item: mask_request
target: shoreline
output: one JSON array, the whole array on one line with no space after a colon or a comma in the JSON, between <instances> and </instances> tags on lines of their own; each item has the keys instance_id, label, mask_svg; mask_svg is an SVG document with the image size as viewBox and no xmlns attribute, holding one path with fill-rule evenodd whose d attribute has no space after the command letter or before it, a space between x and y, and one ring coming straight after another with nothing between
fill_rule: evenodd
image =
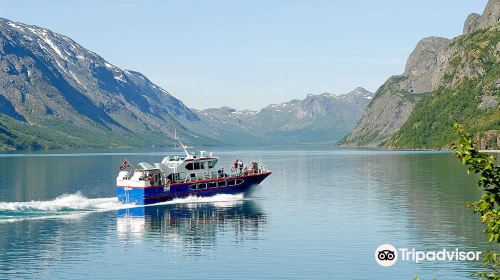
<instances>
[{"instance_id":1,"label":"shoreline","mask_svg":"<svg viewBox=\"0 0 500 280\"><path fill-rule=\"evenodd\" d=\"M136 147L110 147L88 148L70 148L62 149L58 148L52 149L40 149L32 150L28 149L10 150L0 150L0 155L17 154L21 154L25 153L30 154L36 154L40 153L45 154L59 153L63 154L75 152L78 153L109 153L114 151L118 153L128 152L137 153L137 150L145 149L149 150L169 148L167 144L166 146L158 146L150 147L152 146ZM320 144L323 148L328 149L351 150L365 150L393 152L454 152L450 149L392 149L376 147L345 146L331 146L328 144ZM297 143L299 144L279 145L228 145L231 147L236 147L253 148L257 149L265 147L271 148L286 147L296 147L300 146L311 147L311 144L305 143ZM481 149L479 152L495 154L500 154L500 150L497 149L493 150L487 150ZM200 148L216 147L218 146L222 147L225 145L208 145L206 146L200 146Z\"/></svg>"}]
</instances>

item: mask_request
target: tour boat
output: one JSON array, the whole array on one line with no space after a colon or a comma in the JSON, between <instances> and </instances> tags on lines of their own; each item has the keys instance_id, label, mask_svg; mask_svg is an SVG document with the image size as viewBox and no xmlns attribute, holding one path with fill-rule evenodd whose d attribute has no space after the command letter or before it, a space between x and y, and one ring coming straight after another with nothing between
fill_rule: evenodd
<instances>
[{"instance_id":1,"label":"tour boat","mask_svg":"<svg viewBox=\"0 0 500 280\"><path fill-rule=\"evenodd\" d=\"M253 187L261 183L272 172L263 164L255 161L248 165L244 164L241 160L236 160L228 173L222 168L215 167L219 158L202 151L198 154L188 152L187 147L181 141L177 139L186 156L167 156L159 163L152 164L145 162L138 163L137 168L126 161L119 167L120 171L116 179L117 183L116 191L118 199L122 203L142 205L152 204L190 196L210 196L218 194L229 194L246 193Z\"/></svg>"}]
</instances>

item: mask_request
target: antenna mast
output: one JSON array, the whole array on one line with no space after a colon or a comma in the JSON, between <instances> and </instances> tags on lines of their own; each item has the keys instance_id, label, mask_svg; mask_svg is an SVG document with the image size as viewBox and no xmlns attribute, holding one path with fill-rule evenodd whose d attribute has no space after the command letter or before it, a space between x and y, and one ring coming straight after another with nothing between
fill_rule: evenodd
<instances>
[{"instance_id":1,"label":"antenna mast","mask_svg":"<svg viewBox=\"0 0 500 280\"><path fill-rule=\"evenodd\" d=\"M188 152L186 147L177 136L176 132L176 128L174 131L174 139L177 140L183 149L186 155L186 157L190 157L190 156L189 152Z\"/></svg>"}]
</instances>

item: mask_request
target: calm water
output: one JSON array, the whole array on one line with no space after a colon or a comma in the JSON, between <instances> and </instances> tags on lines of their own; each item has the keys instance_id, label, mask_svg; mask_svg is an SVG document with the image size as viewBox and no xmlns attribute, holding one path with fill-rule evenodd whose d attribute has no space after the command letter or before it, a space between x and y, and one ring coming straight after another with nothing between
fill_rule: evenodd
<instances>
[{"instance_id":1,"label":"calm water","mask_svg":"<svg viewBox=\"0 0 500 280\"><path fill-rule=\"evenodd\" d=\"M156 151L130 153L56 154L0 154L0 278L19 279L220 279L412 279L418 274L424 279L472 279L471 273L483 267L477 262L426 262L422 263L400 262L389 268L381 268L374 260L374 249L384 243L421 250L455 249L482 250L489 248L477 217L464 203L479 197L474 177L466 175L464 169L452 155L447 153L328 150L268 150L215 151L226 168L236 157L248 161L261 158L273 170L273 174L249 197L228 196L200 199L193 198L165 205L116 211L120 206L114 198L114 180L118 165L126 158L131 162L161 160L162 152Z\"/></svg>"}]
</instances>

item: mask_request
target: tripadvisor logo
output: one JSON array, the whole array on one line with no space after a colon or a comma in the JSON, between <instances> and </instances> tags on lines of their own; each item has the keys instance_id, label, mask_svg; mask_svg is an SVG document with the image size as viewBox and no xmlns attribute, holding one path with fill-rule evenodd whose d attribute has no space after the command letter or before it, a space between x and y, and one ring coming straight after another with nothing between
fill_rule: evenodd
<instances>
[{"instance_id":1,"label":"tripadvisor logo","mask_svg":"<svg viewBox=\"0 0 500 280\"><path fill-rule=\"evenodd\" d=\"M399 258L402 261L409 261L417 263L425 261L477 261L480 259L481 251L461 251L457 248L452 250L444 249L437 251L420 251L415 249L403 248L396 249L395 247L389 244L384 244L377 247L375 251L375 260L380 266L387 267L394 265Z\"/></svg>"},{"instance_id":2,"label":"tripadvisor logo","mask_svg":"<svg viewBox=\"0 0 500 280\"><path fill-rule=\"evenodd\" d=\"M395 264L397 260L397 251L395 247L389 244L383 244L378 247L375 252L375 259L380 266L387 267L391 266Z\"/></svg>"}]
</instances>

